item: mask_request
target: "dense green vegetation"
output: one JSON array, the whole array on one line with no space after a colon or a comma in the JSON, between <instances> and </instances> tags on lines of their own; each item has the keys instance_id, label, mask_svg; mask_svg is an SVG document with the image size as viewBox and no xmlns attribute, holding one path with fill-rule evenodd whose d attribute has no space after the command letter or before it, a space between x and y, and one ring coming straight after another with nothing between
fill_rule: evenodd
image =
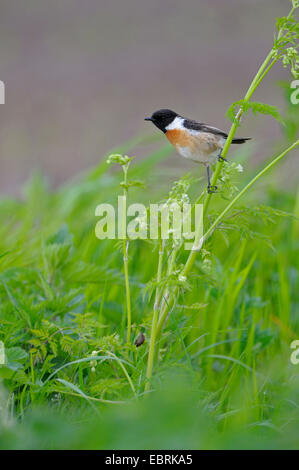
<instances>
[{"instance_id":1,"label":"dense green vegetation","mask_svg":"<svg viewBox=\"0 0 299 470\"><path fill-rule=\"evenodd\" d=\"M238 207L209 241L197 260L186 290L180 296L160 340L159 363L154 376L154 388L164 389L148 400L137 399L144 391L147 346L152 309L147 283L155 278L157 251L154 243L139 240L131 243L129 259L133 330L130 345L125 341L126 307L121 250L116 249L116 241L98 241L94 233L95 221L94 210L99 201L115 202L121 174L107 171L106 162L78 181L54 192L48 190L42 178L36 175L27 187L24 200L1 199L1 338L5 344L8 363L0 369L3 380L1 395L1 446L108 447L182 447L240 445L295 446L298 432L298 403L295 396L298 389L297 367L290 363L290 344L299 334L298 314L298 220L264 206L298 214L298 198L293 191L287 192L277 188L275 174L258 186L245 206ZM164 176L156 162L170 153L166 148L131 168L136 177L151 174L149 184L160 176L162 188ZM142 329L147 341L137 349L133 343ZM147 199L149 193L135 189L130 198ZM223 203L221 195L213 197L213 214ZM96 362L91 364L92 351L97 351ZM188 437L195 417L198 425ZM101 412L95 421L94 408ZM192 187L194 194L198 186L197 180ZM66 413L69 421L57 415ZM248 441L248 434L253 434L254 441ZM231 443L237 429L239 437ZM45 416L44 406L52 413Z\"/></svg>"}]
</instances>

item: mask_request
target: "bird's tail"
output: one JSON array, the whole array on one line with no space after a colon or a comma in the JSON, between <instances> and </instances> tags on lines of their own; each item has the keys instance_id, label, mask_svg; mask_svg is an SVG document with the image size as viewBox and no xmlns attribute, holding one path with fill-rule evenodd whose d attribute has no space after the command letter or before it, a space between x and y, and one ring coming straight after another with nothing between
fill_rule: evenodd
<instances>
[{"instance_id":1,"label":"bird's tail","mask_svg":"<svg viewBox=\"0 0 299 470\"><path fill-rule=\"evenodd\" d=\"M251 138L234 138L232 141L233 144L242 144L246 142L247 140L251 140Z\"/></svg>"}]
</instances>

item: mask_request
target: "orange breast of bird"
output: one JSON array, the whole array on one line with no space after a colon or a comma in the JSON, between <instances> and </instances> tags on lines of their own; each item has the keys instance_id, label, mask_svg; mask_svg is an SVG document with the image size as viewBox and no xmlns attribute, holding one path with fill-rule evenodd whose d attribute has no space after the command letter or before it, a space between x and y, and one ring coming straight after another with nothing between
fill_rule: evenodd
<instances>
[{"instance_id":1,"label":"orange breast of bird","mask_svg":"<svg viewBox=\"0 0 299 470\"><path fill-rule=\"evenodd\" d=\"M192 144L192 140L187 132L183 130L177 129L171 129L173 130L168 130L165 134L167 138L174 147L188 147Z\"/></svg>"},{"instance_id":2,"label":"orange breast of bird","mask_svg":"<svg viewBox=\"0 0 299 470\"><path fill-rule=\"evenodd\" d=\"M217 149L221 149L221 145L219 136L214 135L210 133L200 132L196 135L191 134L186 131L178 129L170 129L165 134L167 138L180 154L180 150L187 147L190 154L195 154L197 155L202 153L208 155L214 153Z\"/></svg>"}]
</instances>

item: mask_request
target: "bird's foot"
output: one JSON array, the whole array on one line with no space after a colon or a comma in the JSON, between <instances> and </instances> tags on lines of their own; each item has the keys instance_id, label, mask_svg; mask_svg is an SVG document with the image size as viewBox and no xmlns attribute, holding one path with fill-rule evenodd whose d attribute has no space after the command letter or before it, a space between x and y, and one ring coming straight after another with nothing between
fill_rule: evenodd
<instances>
[{"instance_id":1,"label":"bird's foot","mask_svg":"<svg viewBox=\"0 0 299 470\"><path fill-rule=\"evenodd\" d=\"M217 191L217 189L218 187L214 185L208 185L207 190L208 194L216 193Z\"/></svg>"},{"instance_id":2,"label":"bird's foot","mask_svg":"<svg viewBox=\"0 0 299 470\"><path fill-rule=\"evenodd\" d=\"M227 162L229 161L225 158L221 156L223 155L219 154L218 157L218 161L223 161Z\"/></svg>"}]
</instances>

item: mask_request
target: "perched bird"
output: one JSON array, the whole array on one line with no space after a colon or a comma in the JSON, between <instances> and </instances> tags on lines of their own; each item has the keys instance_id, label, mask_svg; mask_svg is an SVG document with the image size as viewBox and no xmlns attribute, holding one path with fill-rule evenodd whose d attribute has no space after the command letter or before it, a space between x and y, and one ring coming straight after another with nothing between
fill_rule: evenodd
<instances>
[{"instance_id":1,"label":"perched bird","mask_svg":"<svg viewBox=\"0 0 299 470\"><path fill-rule=\"evenodd\" d=\"M217 187L211 186L210 175L210 165L217 160L226 160L221 157L221 152L228 135L224 132L214 127L184 117L169 109L161 109L154 112L151 117L146 117L145 120L150 121L165 134L167 138L175 148L180 155L195 162L204 164L207 168L208 188L208 192L215 192ZM242 144L251 138L236 138L232 140L232 144Z\"/></svg>"}]
</instances>

